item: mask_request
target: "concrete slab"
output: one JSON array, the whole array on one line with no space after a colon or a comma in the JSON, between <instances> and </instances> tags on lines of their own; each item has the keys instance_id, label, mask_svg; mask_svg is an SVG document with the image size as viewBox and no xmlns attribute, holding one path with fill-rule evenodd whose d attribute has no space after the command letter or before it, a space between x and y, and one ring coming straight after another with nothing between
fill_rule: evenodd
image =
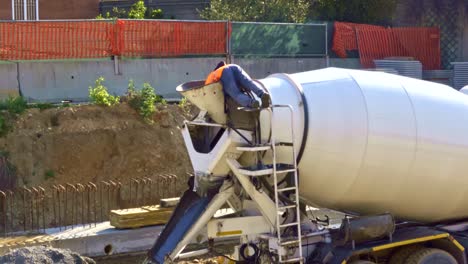
<instances>
[{"instance_id":1,"label":"concrete slab","mask_svg":"<svg viewBox=\"0 0 468 264\"><path fill-rule=\"evenodd\" d=\"M17 71L17 67L16 63L2 62L0 64L0 99L3 99L8 97L9 96L18 96L19 94L19 89Z\"/></svg>"},{"instance_id":2,"label":"concrete slab","mask_svg":"<svg viewBox=\"0 0 468 264\"><path fill-rule=\"evenodd\" d=\"M133 79L137 87L141 87L144 82L148 82L156 89L157 93L163 95L166 99L181 98L175 89L178 85L184 82L196 79L204 79L207 75L222 58L172 58L170 59L156 59L122 60L118 62L119 74L115 72L114 61L71 61L23 62L19 63L20 81L23 94L30 101L43 101L58 102L62 100L88 101L88 87L94 85L94 81L102 75L105 79L104 84L112 95L122 95L126 92L129 80Z\"/></svg>"}]
</instances>

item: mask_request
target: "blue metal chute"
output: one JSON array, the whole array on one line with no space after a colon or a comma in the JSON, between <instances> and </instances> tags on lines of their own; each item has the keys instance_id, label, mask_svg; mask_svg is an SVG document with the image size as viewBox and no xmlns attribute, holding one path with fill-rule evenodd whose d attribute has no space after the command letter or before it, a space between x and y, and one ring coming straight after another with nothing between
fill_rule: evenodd
<instances>
[{"instance_id":1,"label":"blue metal chute","mask_svg":"<svg viewBox=\"0 0 468 264\"><path fill-rule=\"evenodd\" d=\"M165 257L171 253L196 221L203 213L214 196L201 197L195 192L189 189L183 195L178 205L175 209L168 223L163 230L148 254L149 259L154 262L160 264L164 263Z\"/></svg>"}]
</instances>

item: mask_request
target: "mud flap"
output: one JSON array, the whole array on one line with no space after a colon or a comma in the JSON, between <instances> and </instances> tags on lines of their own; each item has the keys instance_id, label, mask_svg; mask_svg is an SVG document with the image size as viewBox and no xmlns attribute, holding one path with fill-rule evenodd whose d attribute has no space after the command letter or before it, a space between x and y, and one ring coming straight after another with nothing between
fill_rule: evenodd
<instances>
[{"instance_id":1,"label":"mud flap","mask_svg":"<svg viewBox=\"0 0 468 264\"><path fill-rule=\"evenodd\" d=\"M203 213L213 197L213 195L209 195L206 197L201 197L195 192L190 189L183 194L178 205L175 209L168 223L163 230L152 248L148 253L148 256L154 263L163 264L166 256L172 253L172 252L180 241L184 238L184 236L196 221Z\"/></svg>"}]
</instances>

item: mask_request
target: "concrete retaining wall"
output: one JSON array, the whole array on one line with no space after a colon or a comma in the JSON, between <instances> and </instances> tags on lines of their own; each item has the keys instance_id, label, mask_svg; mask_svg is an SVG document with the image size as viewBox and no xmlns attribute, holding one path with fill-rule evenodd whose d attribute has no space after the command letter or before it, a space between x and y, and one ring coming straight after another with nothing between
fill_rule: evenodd
<instances>
[{"instance_id":1,"label":"concrete retaining wall","mask_svg":"<svg viewBox=\"0 0 468 264\"><path fill-rule=\"evenodd\" d=\"M19 94L18 77L17 64L13 63L0 63L0 98L4 98L10 96L8 95L12 95L15 96Z\"/></svg>"},{"instance_id":2,"label":"concrete retaining wall","mask_svg":"<svg viewBox=\"0 0 468 264\"><path fill-rule=\"evenodd\" d=\"M36 101L59 102L63 100L88 101L88 89L100 75L106 79L104 84L112 94L123 95L126 91L130 79L134 80L137 87L141 87L142 83L148 82L155 88L157 93L168 99L180 98L175 89L178 85L187 81L204 79L207 75L222 58L172 58L164 59L120 60L117 67L114 61L110 60L84 61L58 61L36 62L23 62L7 64L0 64L0 96L3 90L20 89L23 96L32 102ZM295 58L253 59L233 58L233 62L242 66L253 78L263 78L271 74L280 72L291 73L319 69L327 66L326 60L322 58ZM329 66L352 68L360 68L359 59L330 59Z\"/></svg>"}]
</instances>

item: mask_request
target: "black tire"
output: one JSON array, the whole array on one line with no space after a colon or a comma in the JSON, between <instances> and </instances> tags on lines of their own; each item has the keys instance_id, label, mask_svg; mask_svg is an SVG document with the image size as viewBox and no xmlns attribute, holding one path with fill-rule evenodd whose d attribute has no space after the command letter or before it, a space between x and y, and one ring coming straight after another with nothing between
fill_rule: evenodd
<instances>
[{"instance_id":1,"label":"black tire","mask_svg":"<svg viewBox=\"0 0 468 264\"><path fill-rule=\"evenodd\" d=\"M419 244L415 244L417 245L412 245L404 246L398 249L392 254L388 263L389 264L403 264L407 260L409 256L416 252L420 250L425 249L425 247Z\"/></svg>"},{"instance_id":2,"label":"black tire","mask_svg":"<svg viewBox=\"0 0 468 264\"><path fill-rule=\"evenodd\" d=\"M432 248L426 248L418 251L409 256L406 262L404 263L409 264L458 264L457 261L452 255L445 251L440 249Z\"/></svg>"}]
</instances>

